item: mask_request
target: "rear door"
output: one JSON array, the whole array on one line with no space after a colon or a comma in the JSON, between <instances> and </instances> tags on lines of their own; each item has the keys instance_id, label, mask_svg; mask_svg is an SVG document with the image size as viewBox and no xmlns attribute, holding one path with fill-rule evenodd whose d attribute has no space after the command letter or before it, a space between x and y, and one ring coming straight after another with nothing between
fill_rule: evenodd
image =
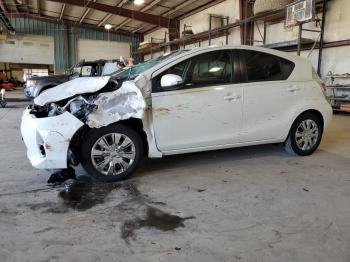
<instances>
[{"instance_id":1,"label":"rear door","mask_svg":"<svg viewBox=\"0 0 350 262\"><path fill-rule=\"evenodd\" d=\"M257 141L272 140L280 138L285 131L289 123L295 108L302 92L302 83L287 81L295 66L293 62L277 56L267 53L249 50L239 50L241 63L242 75L242 84L244 101L243 104L243 124L244 134L242 137L242 142L252 142Z\"/></svg>"},{"instance_id":2,"label":"rear door","mask_svg":"<svg viewBox=\"0 0 350 262\"><path fill-rule=\"evenodd\" d=\"M222 50L220 51L213 51L195 56L174 66L158 75L153 80L152 105L154 131L158 148L163 152L170 151L209 147L230 144L237 142L241 130L242 118L242 88L235 85L234 66L232 54L231 50ZM167 90L160 87L160 78L166 74L176 74L181 76L184 81L182 85L175 89L171 90Z\"/></svg>"}]
</instances>

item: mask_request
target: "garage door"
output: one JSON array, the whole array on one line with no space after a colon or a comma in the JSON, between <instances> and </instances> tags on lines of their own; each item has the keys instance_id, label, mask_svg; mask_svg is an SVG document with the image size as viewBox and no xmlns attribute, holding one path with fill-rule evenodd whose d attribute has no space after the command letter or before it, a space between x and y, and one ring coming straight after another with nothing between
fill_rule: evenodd
<instances>
[{"instance_id":1,"label":"garage door","mask_svg":"<svg viewBox=\"0 0 350 262\"><path fill-rule=\"evenodd\" d=\"M52 37L33 36L27 35L25 36L16 36L16 38L11 39L11 38L4 41L0 41L0 62L15 63L41 64L54 64L54 41Z\"/></svg>"},{"instance_id":2,"label":"garage door","mask_svg":"<svg viewBox=\"0 0 350 262\"><path fill-rule=\"evenodd\" d=\"M130 45L129 43L110 41L103 41L91 40L79 39L77 42L77 46L78 60L84 59L87 61L102 59L117 59L121 56L126 57L130 57Z\"/></svg>"}]
</instances>

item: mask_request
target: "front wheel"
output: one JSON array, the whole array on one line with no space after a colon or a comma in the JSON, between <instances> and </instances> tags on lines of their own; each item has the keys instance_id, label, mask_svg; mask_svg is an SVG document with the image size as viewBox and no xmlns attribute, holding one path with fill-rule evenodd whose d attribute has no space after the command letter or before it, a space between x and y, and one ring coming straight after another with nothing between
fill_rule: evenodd
<instances>
[{"instance_id":1,"label":"front wheel","mask_svg":"<svg viewBox=\"0 0 350 262\"><path fill-rule=\"evenodd\" d=\"M143 145L142 140L136 132L130 128L121 124L117 124L106 127L91 130L88 134L81 147L81 161L83 166L88 173L100 181L111 182L123 180L128 178L133 174L142 158L143 152Z\"/></svg>"},{"instance_id":2,"label":"front wheel","mask_svg":"<svg viewBox=\"0 0 350 262\"><path fill-rule=\"evenodd\" d=\"M296 119L291 129L288 137L285 143L285 148L288 153L295 154L302 156L307 156L312 154L318 147L321 141L323 130L321 122L318 117L311 113L305 113Z\"/></svg>"}]
</instances>

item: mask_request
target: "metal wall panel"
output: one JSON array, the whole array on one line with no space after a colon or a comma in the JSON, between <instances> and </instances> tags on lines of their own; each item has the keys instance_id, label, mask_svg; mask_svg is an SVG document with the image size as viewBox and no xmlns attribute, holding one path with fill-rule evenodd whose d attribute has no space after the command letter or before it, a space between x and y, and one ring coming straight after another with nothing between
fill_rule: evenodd
<instances>
[{"instance_id":1,"label":"metal wall panel","mask_svg":"<svg viewBox=\"0 0 350 262\"><path fill-rule=\"evenodd\" d=\"M127 42L131 44L134 51L136 51L140 40L137 38L122 35L110 34L103 32L80 28L71 28L67 27L62 24L49 23L27 18L10 18L11 22L16 31L16 34L27 34L47 36L54 36L54 48L55 70L62 70L68 68L77 62L77 39L104 40L124 42Z\"/></svg>"}]
</instances>

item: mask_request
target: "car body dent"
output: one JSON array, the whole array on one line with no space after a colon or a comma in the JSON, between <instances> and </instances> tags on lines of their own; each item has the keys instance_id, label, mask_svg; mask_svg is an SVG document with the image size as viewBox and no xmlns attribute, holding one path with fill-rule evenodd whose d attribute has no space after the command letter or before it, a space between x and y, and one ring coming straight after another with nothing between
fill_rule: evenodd
<instances>
[{"instance_id":1,"label":"car body dent","mask_svg":"<svg viewBox=\"0 0 350 262\"><path fill-rule=\"evenodd\" d=\"M98 108L88 115L86 123L90 128L99 128L119 121L128 119L133 118L142 119L146 106L145 100L144 99L139 88L131 81L128 81L123 83L121 87L115 91L112 92L100 93L97 97L93 102Z\"/></svg>"}]
</instances>

